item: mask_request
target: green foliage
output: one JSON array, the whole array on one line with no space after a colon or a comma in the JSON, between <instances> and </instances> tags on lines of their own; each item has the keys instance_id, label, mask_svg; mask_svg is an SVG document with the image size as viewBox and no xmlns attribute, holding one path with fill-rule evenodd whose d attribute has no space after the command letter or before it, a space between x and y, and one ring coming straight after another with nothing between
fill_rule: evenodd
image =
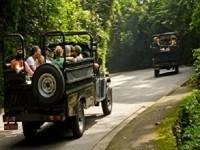
<instances>
[{"instance_id":1,"label":"green foliage","mask_svg":"<svg viewBox=\"0 0 200 150\"><path fill-rule=\"evenodd\" d=\"M11 33L16 32L20 33L25 37L26 41L26 45L29 49L29 47L34 44L38 44L38 40L40 32L49 31L54 31L58 30L67 31L84 31L86 30L91 31L95 38L100 38L99 48L98 52L100 57L103 59L103 64L102 71L106 71L106 56L108 52L109 35L111 26L110 20L113 7L113 0L108 0L104 1L98 0L99 1L89 0L28 0L30 1L17 0L19 1L13 0L8 1L4 0L0 0L0 31L2 36L5 33ZM0 78L2 78L2 74L0 74ZM2 93L2 89L0 86L0 90Z\"/></svg>"},{"instance_id":2,"label":"green foliage","mask_svg":"<svg viewBox=\"0 0 200 150\"><path fill-rule=\"evenodd\" d=\"M194 71L195 71L190 79L190 85L191 85L197 88L200 88L200 47L199 49L195 49L193 50L193 54L194 64L193 62Z\"/></svg>"},{"instance_id":3,"label":"green foliage","mask_svg":"<svg viewBox=\"0 0 200 150\"><path fill-rule=\"evenodd\" d=\"M178 148L183 150L198 149L200 148L200 117L199 119L200 113L200 92L199 90L195 90L192 94L184 99L185 103L181 106L182 109L180 115L177 126L179 130L176 131L175 134L177 138L178 143Z\"/></svg>"},{"instance_id":4,"label":"green foliage","mask_svg":"<svg viewBox=\"0 0 200 150\"><path fill-rule=\"evenodd\" d=\"M199 24L200 4L198 1L190 0L138 0L134 1L126 0L64 0L31 0L27 1L19 0L10 0L9 2L5 0L0 0L0 32L18 32L25 36L28 47L38 43L38 33L45 31L59 30L68 31L77 31L90 30L95 37L100 39L98 55L103 59L103 70L106 71L107 66L111 72L117 71L130 70L141 68L152 67L152 53L149 47L152 39L152 34L171 31L177 31L179 34L180 64L192 64L192 50L200 47L199 43L200 39Z\"/></svg>"},{"instance_id":5,"label":"green foliage","mask_svg":"<svg viewBox=\"0 0 200 150\"><path fill-rule=\"evenodd\" d=\"M175 139L173 134L172 131L172 126L176 120L177 120L179 115L180 109L179 107L174 107L176 108L173 108L169 114L162 122L156 130L157 136L156 141L156 145L157 149L164 150L175 150L177 148L176 143L176 139ZM163 147L163 145L167 145L167 147Z\"/></svg>"},{"instance_id":6,"label":"green foliage","mask_svg":"<svg viewBox=\"0 0 200 150\"><path fill-rule=\"evenodd\" d=\"M151 60L152 54L149 48L151 40L152 34L171 31L176 31L179 33L180 53L179 52L181 64L192 64L192 52L191 50L199 47L200 34L198 26L199 24L200 5L198 1L188 0L138 0L134 1L126 0L75 0L39 0L21 1L11 0L8 2L5 0L1 0L2 4L1 5L0 14L4 15L0 19L3 26L1 31L12 32L20 32L26 37L28 46L38 41L38 33L47 30L62 30L67 31L90 30L96 38L98 34L101 39L99 55L104 59L104 69L108 65L112 71L120 71L130 69L134 69L150 67L152 63Z\"/></svg>"},{"instance_id":7,"label":"green foliage","mask_svg":"<svg viewBox=\"0 0 200 150\"><path fill-rule=\"evenodd\" d=\"M193 55L194 61L193 65L195 69L195 72L199 74L200 74L200 48L198 49L194 49L193 51Z\"/></svg>"},{"instance_id":8,"label":"green foliage","mask_svg":"<svg viewBox=\"0 0 200 150\"><path fill-rule=\"evenodd\" d=\"M173 31L177 31L179 35L178 37L179 51L179 60L180 64L192 65L192 49L195 49L199 47L200 35L198 26L200 20L198 17L200 12L199 5L199 1L187 0L139 0L137 1L115 1L113 7L112 27L111 38L111 50L109 63L109 67L114 71L122 71L122 69L127 70L127 68L132 69L136 69L141 68L150 67L152 63L151 62L152 54L149 48L152 38L152 34Z\"/></svg>"}]
</instances>

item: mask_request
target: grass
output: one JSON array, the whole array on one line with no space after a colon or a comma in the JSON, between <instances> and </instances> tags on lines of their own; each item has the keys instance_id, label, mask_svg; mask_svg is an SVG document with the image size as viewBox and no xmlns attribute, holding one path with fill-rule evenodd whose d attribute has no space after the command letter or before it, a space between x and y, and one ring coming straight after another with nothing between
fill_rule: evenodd
<instances>
[{"instance_id":1,"label":"grass","mask_svg":"<svg viewBox=\"0 0 200 150\"><path fill-rule=\"evenodd\" d=\"M176 144L176 139L173 134L172 129L172 128L179 116L180 108L180 106L176 106L178 107L173 108L170 113L162 122L158 128L157 127L156 134L157 136L155 142L156 140L156 144L159 150L175 150L177 149Z\"/></svg>"}]
</instances>

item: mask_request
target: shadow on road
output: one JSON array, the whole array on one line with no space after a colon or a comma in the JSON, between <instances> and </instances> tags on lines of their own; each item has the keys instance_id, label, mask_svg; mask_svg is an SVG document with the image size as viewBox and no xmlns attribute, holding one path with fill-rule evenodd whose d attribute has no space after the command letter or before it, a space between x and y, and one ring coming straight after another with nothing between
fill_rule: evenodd
<instances>
[{"instance_id":1,"label":"shadow on road","mask_svg":"<svg viewBox=\"0 0 200 150\"><path fill-rule=\"evenodd\" d=\"M24 138L21 134L13 138L14 137L5 137L4 140L7 141L6 147L3 149L33 149L38 148L45 147L44 149L48 148L48 146L58 145L64 143L66 144L67 143L76 139L73 138L72 132L68 124L58 123L48 123L44 125L33 138L28 140ZM89 114L91 115L86 115L86 130L87 130L93 126L95 123L96 125L96 120L100 119L104 117L103 115ZM19 139L20 137L20 141Z\"/></svg>"},{"instance_id":2,"label":"shadow on road","mask_svg":"<svg viewBox=\"0 0 200 150\"><path fill-rule=\"evenodd\" d=\"M160 74L159 77L163 77L173 75L174 75L178 74L173 71L168 71L170 72L165 72ZM179 71L179 73L180 73L180 72Z\"/></svg>"}]
</instances>

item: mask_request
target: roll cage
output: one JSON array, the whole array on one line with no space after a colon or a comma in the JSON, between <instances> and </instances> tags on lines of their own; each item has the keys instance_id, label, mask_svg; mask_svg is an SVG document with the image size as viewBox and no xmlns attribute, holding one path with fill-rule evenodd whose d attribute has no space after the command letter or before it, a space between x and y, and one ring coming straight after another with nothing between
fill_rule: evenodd
<instances>
[{"instance_id":1,"label":"roll cage","mask_svg":"<svg viewBox=\"0 0 200 150\"><path fill-rule=\"evenodd\" d=\"M76 45L76 44L80 45L83 49L83 51L85 51L84 47L85 48L89 51L91 57L94 57L95 60L97 60L97 54L96 50L97 44L94 40L94 39L90 32L85 31L77 32L68 32L56 31L53 31L49 32L45 32L40 34L40 38L39 44L43 52L46 48L52 48L58 45L62 46L63 48L66 45ZM73 36L84 36L82 35L86 36L85 35L89 37L89 43L71 41L67 41L66 38L66 37ZM57 37L60 36L60 42L49 43L48 40L49 37ZM66 55L64 50L64 56ZM44 55L44 52L43 53Z\"/></svg>"}]
</instances>

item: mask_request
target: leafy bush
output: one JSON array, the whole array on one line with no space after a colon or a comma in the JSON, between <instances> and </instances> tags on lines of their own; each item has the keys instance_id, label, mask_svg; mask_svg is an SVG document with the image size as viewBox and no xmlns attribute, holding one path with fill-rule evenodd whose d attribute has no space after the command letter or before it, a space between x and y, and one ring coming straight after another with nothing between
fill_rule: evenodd
<instances>
[{"instance_id":1,"label":"leafy bush","mask_svg":"<svg viewBox=\"0 0 200 150\"><path fill-rule=\"evenodd\" d=\"M193 52L193 57L194 61L193 66L195 70L195 71L190 80L191 85L195 87L200 88L200 48L196 49L194 49Z\"/></svg>"},{"instance_id":2,"label":"leafy bush","mask_svg":"<svg viewBox=\"0 0 200 150\"><path fill-rule=\"evenodd\" d=\"M195 90L192 94L184 99L185 103L181 106L182 108L179 119L175 125L176 131L174 132L177 139L178 150L179 149L183 150L200 149L200 107L200 90Z\"/></svg>"}]
</instances>

